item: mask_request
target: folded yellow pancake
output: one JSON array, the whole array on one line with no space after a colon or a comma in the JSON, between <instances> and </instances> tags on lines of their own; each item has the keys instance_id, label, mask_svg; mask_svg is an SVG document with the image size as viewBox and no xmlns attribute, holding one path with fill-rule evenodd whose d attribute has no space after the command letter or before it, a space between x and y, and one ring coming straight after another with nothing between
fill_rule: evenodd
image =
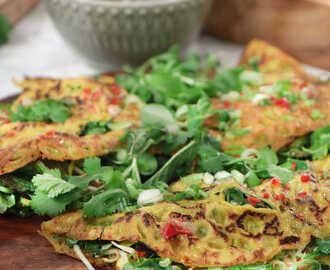
<instances>
[{"instance_id":1,"label":"folded yellow pancake","mask_svg":"<svg viewBox=\"0 0 330 270\"><path fill-rule=\"evenodd\" d=\"M289 184L290 190L281 186L274 186L270 180L252 191L240 186L234 181L229 179L224 184L208 186L206 189L209 195L206 199L196 201L192 200L186 200L178 202L163 202L128 213L110 215L102 218L85 219L81 211L74 212L58 216L42 224L42 233L50 242L58 252L77 257L65 241L66 238L81 240L94 240L98 239L119 241L141 242L153 250L161 257L165 257L187 266L206 267L220 267L252 264L256 262L269 260L283 250L302 249L310 242L310 236L325 238L330 236L330 229L328 225L330 221L330 180L318 179L312 175L312 181L302 183L299 174ZM264 208L256 208L251 205L233 205L225 200L224 191L234 187L251 193L255 192L261 197L267 192L270 196L269 202L274 205L274 209ZM192 233L188 235L179 235L166 239L162 233L162 229L167 223L179 219ZM100 257L96 257L92 254L83 250L90 261L97 265L107 264ZM306 198L301 198L298 193L306 191ZM279 201L275 199L278 194L284 194Z\"/></svg>"},{"instance_id":2,"label":"folded yellow pancake","mask_svg":"<svg viewBox=\"0 0 330 270\"><path fill-rule=\"evenodd\" d=\"M266 105L264 106L252 103L252 101L238 101L233 103L232 110L241 110L241 116L238 123L229 127L236 130L245 129L248 133L235 137L227 136L224 132L220 132L217 128L219 122L218 118L211 118L206 120L204 124L210 128L210 133L214 135L220 134L223 138L222 143L223 150L232 145L242 145L251 148L258 148L266 146L270 146L277 151L282 147L290 143L298 137L330 124L330 114L329 105L330 99L328 89L324 88L315 88L314 93L316 94L315 103L311 106L306 106L303 100L298 101L295 105L293 111L277 105ZM215 109L219 109L224 108L224 103L219 99L213 99L212 104ZM320 117L316 119L312 114L316 111L320 113Z\"/></svg>"},{"instance_id":3,"label":"folded yellow pancake","mask_svg":"<svg viewBox=\"0 0 330 270\"><path fill-rule=\"evenodd\" d=\"M0 119L0 174L8 173L26 165L30 162L41 158L57 160L75 160L93 156L104 155L115 149L119 143L119 139L125 132L124 130L112 131L102 134L83 136L79 136L89 122L94 121L103 121L112 120L115 122L123 122L127 121L132 123L132 128L139 120L139 107L134 104L124 105L123 102L126 96L126 91L113 85L113 82L104 83L88 78L84 78L57 80L43 78L45 79L28 79L20 84L25 90L15 101L12 106L12 110L16 111L18 105L27 106L31 105L36 101L47 99L61 100L64 99L75 105L70 106L71 116L63 123L29 122L11 122L4 117Z\"/></svg>"},{"instance_id":4,"label":"folded yellow pancake","mask_svg":"<svg viewBox=\"0 0 330 270\"><path fill-rule=\"evenodd\" d=\"M264 84L270 84L275 83L279 80L299 78L304 80L308 77L303 68L301 64L295 59L278 48L264 41L258 39L254 39L246 46L239 62L239 65L248 64L252 60L258 60L259 62L258 66L263 75L264 80Z\"/></svg>"}]
</instances>

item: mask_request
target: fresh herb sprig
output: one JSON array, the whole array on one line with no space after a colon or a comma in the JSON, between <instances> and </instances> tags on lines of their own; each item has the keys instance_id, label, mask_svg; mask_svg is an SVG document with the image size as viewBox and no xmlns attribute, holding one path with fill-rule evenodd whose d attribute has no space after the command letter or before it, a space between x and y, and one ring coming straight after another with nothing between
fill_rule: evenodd
<instances>
[{"instance_id":1,"label":"fresh herb sprig","mask_svg":"<svg viewBox=\"0 0 330 270\"><path fill-rule=\"evenodd\" d=\"M302 158L306 159L311 158L314 160L325 158L328 154L330 147L330 125L321 128L309 134L299 138L290 145L282 148L278 153L282 156L293 158L298 158L298 159Z\"/></svg>"},{"instance_id":2,"label":"fresh herb sprig","mask_svg":"<svg viewBox=\"0 0 330 270\"><path fill-rule=\"evenodd\" d=\"M18 105L16 112L11 112L10 120L14 122L18 121L23 122L31 121L32 122L40 122L44 121L49 122L62 123L66 121L70 116L70 110L67 102L61 100L45 99L46 100L36 101L33 105L29 106Z\"/></svg>"}]
</instances>

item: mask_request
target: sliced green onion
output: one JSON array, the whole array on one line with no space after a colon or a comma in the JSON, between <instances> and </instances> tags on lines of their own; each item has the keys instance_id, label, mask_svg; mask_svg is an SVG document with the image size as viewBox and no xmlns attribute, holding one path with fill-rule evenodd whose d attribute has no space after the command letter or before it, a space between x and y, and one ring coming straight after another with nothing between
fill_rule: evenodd
<instances>
[{"instance_id":1,"label":"sliced green onion","mask_svg":"<svg viewBox=\"0 0 330 270\"><path fill-rule=\"evenodd\" d=\"M205 173L203 177L203 182L208 185L211 185L214 181L214 177L213 175L209 173Z\"/></svg>"},{"instance_id":2,"label":"sliced green onion","mask_svg":"<svg viewBox=\"0 0 330 270\"><path fill-rule=\"evenodd\" d=\"M245 176L237 170L232 170L231 173L232 176L238 183L243 184L244 182Z\"/></svg>"},{"instance_id":3,"label":"sliced green onion","mask_svg":"<svg viewBox=\"0 0 330 270\"><path fill-rule=\"evenodd\" d=\"M314 110L311 112L311 116L313 120L317 120L320 119L322 115L321 114L320 110Z\"/></svg>"},{"instance_id":4,"label":"sliced green onion","mask_svg":"<svg viewBox=\"0 0 330 270\"><path fill-rule=\"evenodd\" d=\"M150 189L148 190L144 190L140 193L138 198L137 201L138 205L142 205L153 204L159 202L163 200L163 196L160 190L158 189Z\"/></svg>"},{"instance_id":5,"label":"sliced green onion","mask_svg":"<svg viewBox=\"0 0 330 270\"><path fill-rule=\"evenodd\" d=\"M314 105L315 104L315 100L313 99L308 99L304 101L304 105L310 107Z\"/></svg>"},{"instance_id":6,"label":"sliced green onion","mask_svg":"<svg viewBox=\"0 0 330 270\"><path fill-rule=\"evenodd\" d=\"M192 174L181 178L181 182L183 183L190 184L194 184L198 183L202 181L204 176L204 173L194 173L196 174Z\"/></svg>"}]
</instances>

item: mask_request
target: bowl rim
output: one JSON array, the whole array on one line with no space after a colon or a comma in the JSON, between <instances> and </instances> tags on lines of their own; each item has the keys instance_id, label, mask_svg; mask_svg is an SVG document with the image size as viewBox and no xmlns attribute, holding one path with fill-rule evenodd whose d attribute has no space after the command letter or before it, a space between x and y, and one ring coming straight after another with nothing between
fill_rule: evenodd
<instances>
[{"instance_id":1,"label":"bowl rim","mask_svg":"<svg viewBox=\"0 0 330 270\"><path fill-rule=\"evenodd\" d=\"M172 4L179 4L191 2L195 1L197 0L138 0L134 1L130 0L112 1L108 0L63 0L61 1L71 2L75 2L92 5L101 5L109 7L119 7L117 8L123 7L127 8L128 7L132 8L143 7L147 7L164 6ZM208 0L202 0L206 2ZM52 0L48 0L46 1L50 1Z\"/></svg>"}]
</instances>

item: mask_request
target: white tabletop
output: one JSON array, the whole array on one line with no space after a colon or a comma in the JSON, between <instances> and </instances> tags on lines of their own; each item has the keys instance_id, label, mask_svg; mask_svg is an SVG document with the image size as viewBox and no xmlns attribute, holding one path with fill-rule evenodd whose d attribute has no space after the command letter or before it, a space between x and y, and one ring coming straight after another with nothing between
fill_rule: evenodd
<instances>
[{"instance_id":1,"label":"white tabletop","mask_svg":"<svg viewBox=\"0 0 330 270\"><path fill-rule=\"evenodd\" d=\"M57 32L48 15L43 4L40 4L14 27L10 35L10 42L0 47L0 99L18 93L20 90L13 85L12 79L20 80L25 76L35 76L68 77L90 75L95 74L99 72L112 70L117 67L111 66L101 69L91 65L87 61L68 46ZM190 49L191 52L202 54L209 52L216 54L223 64L231 66L237 62L238 58L242 51L242 46L228 42L216 40L210 37L203 36L192 45Z\"/></svg>"}]
</instances>

